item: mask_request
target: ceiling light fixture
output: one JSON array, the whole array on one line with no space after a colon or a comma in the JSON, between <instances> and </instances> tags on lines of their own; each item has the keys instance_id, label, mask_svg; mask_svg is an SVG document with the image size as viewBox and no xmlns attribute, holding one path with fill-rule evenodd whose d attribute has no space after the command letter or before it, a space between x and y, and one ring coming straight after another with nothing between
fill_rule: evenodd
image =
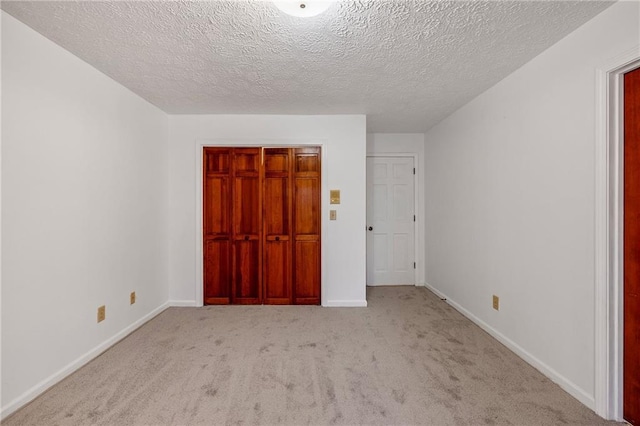
<instances>
[{"instance_id":1,"label":"ceiling light fixture","mask_svg":"<svg viewBox=\"0 0 640 426\"><path fill-rule=\"evenodd\" d=\"M297 17L312 17L320 14L327 10L335 0L278 0L273 3L282 11L290 15Z\"/></svg>"}]
</instances>

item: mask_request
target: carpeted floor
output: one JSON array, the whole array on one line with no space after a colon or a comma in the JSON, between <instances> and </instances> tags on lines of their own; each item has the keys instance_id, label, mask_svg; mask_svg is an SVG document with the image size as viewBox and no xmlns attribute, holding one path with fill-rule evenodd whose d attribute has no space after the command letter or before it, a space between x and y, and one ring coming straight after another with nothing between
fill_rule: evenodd
<instances>
[{"instance_id":1,"label":"carpeted floor","mask_svg":"<svg viewBox=\"0 0 640 426\"><path fill-rule=\"evenodd\" d=\"M275 424L458 425L510 424L515 425L608 424L429 291L414 287L381 287L368 289L369 308L333 308L282 306L229 306L169 309L3 422L7 425L163 425Z\"/></svg>"}]
</instances>

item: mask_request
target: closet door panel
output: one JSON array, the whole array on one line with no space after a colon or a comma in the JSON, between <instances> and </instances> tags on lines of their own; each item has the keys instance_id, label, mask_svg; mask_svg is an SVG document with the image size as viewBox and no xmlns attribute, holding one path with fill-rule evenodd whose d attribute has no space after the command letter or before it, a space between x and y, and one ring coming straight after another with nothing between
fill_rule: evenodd
<instances>
[{"instance_id":1,"label":"closet door panel","mask_svg":"<svg viewBox=\"0 0 640 426\"><path fill-rule=\"evenodd\" d=\"M320 246L319 241L309 240L296 241L295 255L296 265L294 269L296 287L295 292L296 304L320 304Z\"/></svg>"},{"instance_id":2,"label":"closet door panel","mask_svg":"<svg viewBox=\"0 0 640 426\"><path fill-rule=\"evenodd\" d=\"M265 242L264 273L265 297L264 304L291 304L291 288L290 265L291 252L290 242L287 237L285 241L269 240Z\"/></svg>"},{"instance_id":3,"label":"closet door panel","mask_svg":"<svg viewBox=\"0 0 640 426\"><path fill-rule=\"evenodd\" d=\"M264 289L265 295L264 304L292 304L291 251L290 239L291 233L291 176L291 150L287 148L264 148L264 200L263 207L264 229L264 265L263 269Z\"/></svg>"},{"instance_id":4,"label":"closet door panel","mask_svg":"<svg viewBox=\"0 0 640 426\"><path fill-rule=\"evenodd\" d=\"M236 177L234 182L233 211L233 231L236 236L242 236L247 235L258 236L260 229L260 224L259 181L257 177Z\"/></svg>"},{"instance_id":5,"label":"closet door panel","mask_svg":"<svg viewBox=\"0 0 640 426\"><path fill-rule=\"evenodd\" d=\"M261 149L259 148L235 148L233 151L233 168L235 171L236 175L258 174L260 169Z\"/></svg>"},{"instance_id":6,"label":"closet door panel","mask_svg":"<svg viewBox=\"0 0 640 426\"><path fill-rule=\"evenodd\" d=\"M300 175L307 174L319 176L321 168L320 167L320 149L317 147L310 147L308 148L299 148L295 149L295 174Z\"/></svg>"},{"instance_id":7,"label":"closet door panel","mask_svg":"<svg viewBox=\"0 0 640 426\"><path fill-rule=\"evenodd\" d=\"M239 240L234 243L234 252L235 264L232 303L239 304L260 304L260 290L259 257L260 253L259 246L259 240L254 239L252 240Z\"/></svg>"},{"instance_id":8,"label":"closet door panel","mask_svg":"<svg viewBox=\"0 0 640 426\"><path fill-rule=\"evenodd\" d=\"M286 148L264 148L264 166L266 174L275 174L280 173L286 175L288 175L290 171L290 149Z\"/></svg>"},{"instance_id":9,"label":"closet door panel","mask_svg":"<svg viewBox=\"0 0 640 426\"><path fill-rule=\"evenodd\" d=\"M230 242L227 240L209 240L205 242L204 253L205 258L204 269L204 304L226 304L230 303L231 266L230 249Z\"/></svg>"},{"instance_id":10,"label":"closet door panel","mask_svg":"<svg viewBox=\"0 0 640 426\"><path fill-rule=\"evenodd\" d=\"M230 148L204 148L204 167L207 174L212 173L218 173L227 174L229 173L231 150Z\"/></svg>"},{"instance_id":11,"label":"closet door panel","mask_svg":"<svg viewBox=\"0 0 640 426\"><path fill-rule=\"evenodd\" d=\"M260 148L235 148L233 152L232 172L233 180L232 196L233 204L232 208L233 256L232 303L241 304L257 304L262 302L261 285L261 268L262 262L260 237L261 227Z\"/></svg>"},{"instance_id":12,"label":"closet door panel","mask_svg":"<svg viewBox=\"0 0 640 426\"><path fill-rule=\"evenodd\" d=\"M320 147L294 148L294 170L293 219L294 223L293 230L294 245L293 274L294 304L319 304L321 279L320 258L321 249L320 240L320 222L321 205L320 201L321 163L320 165Z\"/></svg>"},{"instance_id":13,"label":"closet door panel","mask_svg":"<svg viewBox=\"0 0 640 426\"><path fill-rule=\"evenodd\" d=\"M231 267L231 237L230 214L231 206L230 199L231 193L230 182L230 162L231 150L227 148L204 148L203 155L204 178L203 187L203 246L204 260L203 264L204 286L204 304L226 304L230 303Z\"/></svg>"},{"instance_id":14,"label":"closet door panel","mask_svg":"<svg viewBox=\"0 0 640 426\"><path fill-rule=\"evenodd\" d=\"M206 177L205 190L204 196L207 201L207 205L204 209L204 215L203 222L205 235L210 236L223 234L228 236L230 233L229 210L230 206L229 199L229 178L226 176L213 176Z\"/></svg>"},{"instance_id":15,"label":"closet door panel","mask_svg":"<svg viewBox=\"0 0 640 426\"><path fill-rule=\"evenodd\" d=\"M264 197L265 201L264 210L264 218L265 232L266 236L288 236L290 231L289 222L289 179L280 177L267 177L265 179L265 185Z\"/></svg>"},{"instance_id":16,"label":"closet door panel","mask_svg":"<svg viewBox=\"0 0 640 426\"><path fill-rule=\"evenodd\" d=\"M295 178L295 209L294 213L295 221L295 229L294 231L297 236L302 235L319 235L319 221L320 205L319 178L304 178Z\"/></svg>"}]
</instances>

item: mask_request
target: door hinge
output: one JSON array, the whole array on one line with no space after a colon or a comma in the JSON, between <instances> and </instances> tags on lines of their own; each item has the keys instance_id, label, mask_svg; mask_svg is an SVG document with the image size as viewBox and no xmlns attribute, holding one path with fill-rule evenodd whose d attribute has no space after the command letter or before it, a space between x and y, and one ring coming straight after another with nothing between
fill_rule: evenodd
<instances>
[{"instance_id":1,"label":"door hinge","mask_svg":"<svg viewBox=\"0 0 640 426\"><path fill-rule=\"evenodd\" d=\"M413 215L413 220L415 223L416 219L416 215Z\"/></svg>"},{"instance_id":2,"label":"door hinge","mask_svg":"<svg viewBox=\"0 0 640 426\"><path fill-rule=\"evenodd\" d=\"M414 166L413 171L414 176L416 173L416 169Z\"/></svg>"},{"instance_id":3,"label":"door hinge","mask_svg":"<svg viewBox=\"0 0 640 426\"><path fill-rule=\"evenodd\" d=\"M413 265L414 269L416 269L416 262L414 262Z\"/></svg>"}]
</instances>

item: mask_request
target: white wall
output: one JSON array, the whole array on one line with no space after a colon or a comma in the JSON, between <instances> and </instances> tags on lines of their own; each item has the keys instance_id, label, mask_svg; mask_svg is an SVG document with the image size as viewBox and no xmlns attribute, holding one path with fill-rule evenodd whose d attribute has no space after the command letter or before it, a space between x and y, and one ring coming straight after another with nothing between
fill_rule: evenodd
<instances>
[{"instance_id":1,"label":"white wall","mask_svg":"<svg viewBox=\"0 0 640 426\"><path fill-rule=\"evenodd\" d=\"M163 307L168 299L167 260L167 115L69 53L2 11L2 258L2 417L7 415L88 360ZM105 304L106 321L96 324L97 306ZM137 291L138 303L129 306L130 291Z\"/></svg>"},{"instance_id":2,"label":"white wall","mask_svg":"<svg viewBox=\"0 0 640 426\"><path fill-rule=\"evenodd\" d=\"M241 146L246 145L282 145L318 144L323 146L322 172L322 305L327 306L366 306L365 210L366 206L365 182L366 150L366 121L364 115L319 116L235 115L187 115L169 117L169 144L170 174L169 185L170 297L172 305L195 306L202 304L201 191L201 151L203 145ZM329 189L341 189L341 204L336 206L338 221L329 221Z\"/></svg>"},{"instance_id":3,"label":"white wall","mask_svg":"<svg viewBox=\"0 0 640 426\"><path fill-rule=\"evenodd\" d=\"M595 69L610 58L630 49L639 43L639 2L620 2L611 7L433 128L426 135L427 251L427 284L548 375L589 407L594 407L594 194ZM501 296L500 312L491 309L492 293Z\"/></svg>"},{"instance_id":4,"label":"white wall","mask_svg":"<svg viewBox=\"0 0 640 426\"><path fill-rule=\"evenodd\" d=\"M385 154L396 155L404 154L413 156L417 159L416 170L416 182L417 202L415 207L416 219L416 285L425 286L425 264L424 260L425 240L425 170L424 161L425 143L424 134L420 133L374 133L367 135L367 156L384 156Z\"/></svg>"}]
</instances>

